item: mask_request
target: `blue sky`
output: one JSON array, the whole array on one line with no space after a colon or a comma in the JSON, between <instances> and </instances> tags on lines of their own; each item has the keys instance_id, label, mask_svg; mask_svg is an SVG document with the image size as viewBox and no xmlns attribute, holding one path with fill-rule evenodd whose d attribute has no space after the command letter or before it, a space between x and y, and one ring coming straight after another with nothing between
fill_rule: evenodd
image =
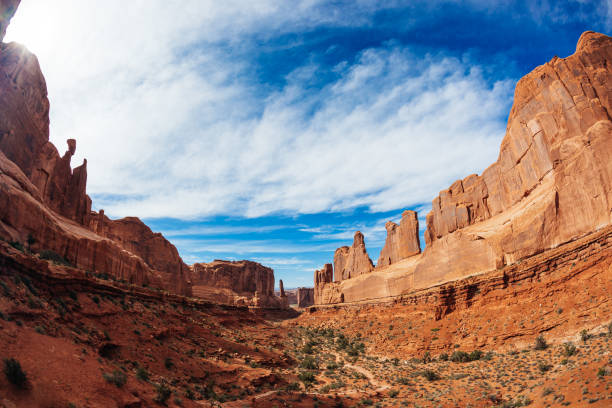
<instances>
[{"instance_id":1,"label":"blue sky","mask_svg":"<svg viewBox=\"0 0 612 408\"><path fill-rule=\"evenodd\" d=\"M350 245L355 229L363 231L371 258L376 261L385 237L384 225L387 220L397 221L405 208L418 210L422 228L432 199L455 180L483 170L496 159L511 104L514 85L520 77L554 57L571 55L581 32L589 29L610 34L612 26L611 1L522 2L500 1L373 1L269 0L247 1L168 0L164 1L25 0L8 30L6 41L19 41L37 54L46 77L51 105L51 139L62 153L68 138L78 139L75 165L88 158L88 191L96 207L115 217L138 215L177 246L186 262L250 258L272 267L288 287L312 285L313 270L330 261L337 246Z\"/></svg>"}]
</instances>

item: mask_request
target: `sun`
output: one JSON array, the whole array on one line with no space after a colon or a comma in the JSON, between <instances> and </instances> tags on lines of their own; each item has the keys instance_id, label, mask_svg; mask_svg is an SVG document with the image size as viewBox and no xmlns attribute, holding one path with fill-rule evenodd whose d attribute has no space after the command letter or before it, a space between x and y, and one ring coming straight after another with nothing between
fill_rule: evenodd
<instances>
[{"instance_id":1,"label":"sun","mask_svg":"<svg viewBox=\"0 0 612 408\"><path fill-rule=\"evenodd\" d=\"M67 33L70 28L65 25L66 17L64 14L66 7L57 7L65 1L52 2L43 0L29 0L21 3L15 15L12 19L7 29L6 35L3 41L8 42L14 41L26 46L29 50L35 54L42 54L51 49L60 42Z\"/></svg>"}]
</instances>

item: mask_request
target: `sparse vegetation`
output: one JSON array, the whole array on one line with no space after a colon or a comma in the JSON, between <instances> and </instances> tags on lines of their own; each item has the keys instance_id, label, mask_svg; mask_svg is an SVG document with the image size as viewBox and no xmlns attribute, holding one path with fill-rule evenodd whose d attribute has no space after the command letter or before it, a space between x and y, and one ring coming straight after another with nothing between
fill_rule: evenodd
<instances>
[{"instance_id":1,"label":"sparse vegetation","mask_svg":"<svg viewBox=\"0 0 612 408\"><path fill-rule=\"evenodd\" d=\"M536 338L535 343L534 347L535 349L536 350L544 350L548 348L548 344L545 339L542 335L540 335Z\"/></svg>"},{"instance_id":2,"label":"sparse vegetation","mask_svg":"<svg viewBox=\"0 0 612 408\"><path fill-rule=\"evenodd\" d=\"M120 370L115 370L111 373L103 373L103 378L108 382L112 384L113 384L119 388L123 387L127 381L127 376Z\"/></svg>"},{"instance_id":3,"label":"sparse vegetation","mask_svg":"<svg viewBox=\"0 0 612 408\"><path fill-rule=\"evenodd\" d=\"M25 388L27 383L27 376L23 370L19 362L13 358L9 358L4 360L4 372L8 381L12 384L19 388Z\"/></svg>"}]
</instances>

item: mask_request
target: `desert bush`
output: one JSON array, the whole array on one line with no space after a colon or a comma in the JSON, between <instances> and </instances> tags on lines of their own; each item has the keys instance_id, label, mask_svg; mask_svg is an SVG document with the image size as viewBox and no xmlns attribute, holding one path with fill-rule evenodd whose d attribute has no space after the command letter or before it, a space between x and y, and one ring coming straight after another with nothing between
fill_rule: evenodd
<instances>
[{"instance_id":1,"label":"desert bush","mask_svg":"<svg viewBox=\"0 0 612 408\"><path fill-rule=\"evenodd\" d=\"M23 370L19 362L13 358L9 358L4 360L4 372L8 381L19 388L25 388L27 383L27 376Z\"/></svg>"},{"instance_id":2,"label":"desert bush","mask_svg":"<svg viewBox=\"0 0 612 408\"><path fill-rule=\"evenodd\" d=\"M136 376L139 380L144 381L148 381L149 379L149 375L148 371L144 368L139 366L136 372Z\"/></svg>"},{"instance_id":3,"label":"desert bush","mask_svg":"<svg viewBox=\"0 0 612 408\"><path fill-rule=\"evenodd\" d=\"M581 340L584 342L586 342L591 336L586 329L583 329L580 333Z\"/></svg>"},{"instance_id":4,"label":"desert bush","mask_svg":"<svg viewBox=\"0 0 612 408\"><path fill-rule=\"evenodd\" d=\"M430 369L426 369L421 372L421 375L429 381L435 381L439 379L440 379L440 377L438 373Z\"/></svg>"},{"instance_id":5,"label":"desert bush","mask_svg":"<svg viewBox=\"0 0 612 408\"><path fill-rule=\"evenodd\" d=\"M439 355L438 359L441 361L448 361L449 359L449 355L447 353L443 353Z\"/></svg>"},{"instance_id":6,"label":"desert bush","mask_svg":"<svg viewBox=\"0 0 612 408\"><path fill-rule=\"evenodd\" d=\"M164 365L167 370L169 370L173 368L174 364L172 361L172 359L168 357L164 361Z\"/></svg>"},{"instance_id":7,"label":"desert bush","mask_svg":"<svg viewBox=\"0 0 612 408\"><path fill-rule=\"evenodd\" d=\"M315 359L311 356L306 356L302 361L300 365L300 367L307 369L312 369L310 370L318 369L318 365Z\"/></svg>"},{"instance_id":8,"label":"desert bush","mask_svg":"<svg viewBox=\"0 0 612 408\"><path fill-rule=\"evenodd\" d=\"M538 368L542 374L552 369L552 365L544 362L538 362Z\"/></svg>"},{"instance_id":9,"label":"desert bush","mask_svg":"<svg viewBox=\"0 0 612 408\"><path fill-rule=\"evenodd\" d=\"M455 350L450 357L451 362L466 362L470 361L470 355L466 352L458 350Z\"/></svg>"},{"instance_id":10,"label":"desert bush","mask_svg":"<svg viewBox=\"0 0 612 408\"><path fill-rule=\"evenodd\" d=\"M59 254L51 250L44 250L39 253L40 258L46 260L48 260L56 264L67 266L73 266L72 264Z\"/></svg>"},{"instance_id":11,"label":"desert bush","mask_svg":"<svg viewBox=\"0 0 612 408\"><path fill-rule=\"evenodd\" d=\"M577 349L575 345L571 342L567 342L563 344L563 349L562 353L564 356L569 357L574 355L577 353Z\"/></svg>"},{"instance_id":12,"label":"desert bush","mask_svg":"<svg viewBox=\"0 0 612 408\"><path fill-rule=\"evenodd\" d=\"M119 388L123 387L127 381L127 379L126 374L119 370L115 370L111 373L103 373L103 378L108 382L113 384Z\"/></svg>"},{"instance_id":13,"label":"desert bush","mask_svg":"<svg viewBox=\"0 0 612 408\"><path fill-rule=\"evenodd\" d=\"M315 382L315 374L309 371L303 371L298 374L298 378L306 385L309 385Z\"/></svg>"},{"instance_id":14,"label":"desert bush","mask_svg":"<svg viewBox=\"0 0 612 408\"><path fill-rule=\"evenodd\" d=\"M11 246L19 251L24 252L24 246L20 242L14 241L9 242L9 243Z\"/></svg>"},{"instance_id":15,"label":"desert bush","mask_svg":"<svg viewBox=\"0 0 612 408\"><path fill-rule=\"evenodd\" d=\"M390 398L394 398L398 396L399 395L399 391L397 390L390 390L389 392L389 396Z\"/></svg>"},{"instance_id":16,"label":"desert bush","mask_svg":"<svg viewBox=\"0 0 612 408\"><path fill-rule=\"evenodd\" d=\"M156 398L155 396L154 401L158 403L165 404L167 400L168 400L172 393L170 389L164 382L157 384L155 388L156 394Z\"/></svg>"},{"instance_id":17,"label":"desert bush","mask_svg":"<svg viewBox=\"0 0 612 408\"><path fill-rule=\"evenodd\" d=\"M548 345L545 339L542 335L539 335L535 340L535 344L534 346L535 350L544 350L548 348Z\"/></svg>"}]
</instances>

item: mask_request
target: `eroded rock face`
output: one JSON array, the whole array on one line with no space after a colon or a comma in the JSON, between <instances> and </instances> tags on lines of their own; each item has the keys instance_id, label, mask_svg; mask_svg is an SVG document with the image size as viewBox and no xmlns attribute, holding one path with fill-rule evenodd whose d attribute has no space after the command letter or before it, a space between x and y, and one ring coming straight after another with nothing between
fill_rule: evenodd
<instances>
[{"instance_id":1,"label":"eroded rock face","mask_svg":"<svg viewBox=\"0 0 612 408\"><path fill-rule=\"evenodd\" d=\"M229 303L268 307L279 306L279 299L274 294L274 273L272 269L255 262L246 260L236 261L216 260L210 263L197 263L192 266L193 295L207 299L223 301Z\"/></svg>"},{"instance_id":2,"label":"eroded rock face","mask_svg":"<svg viewBox=\"0 0 612 408\"><path fill-rule=\"evenodd\" d=\"M359 231L357 231L354 236L354 241L352 247L341 247L337 249L334 255L334 272L336 281L348 279L370 272L374 269L374 265L368 255L365 245L363 234Z\"/></svg>"},{"instance_id":3,"label":"eroded rock face","mask_svg":"<svg viewBox=\"0 0 612 408\"><path fill-rule=\"evenodd\" d=\"M405 210L399 225L390 221L385 224L387 235L384 247L382 248L378 262L376 266L378 268L386 266L404 259L418 254L421 252L419 236L419 225L416 211Z\"/></svg>"},{"instance_id":4,"label":"eroded rock face","mask_svg":"<svg viewBox=\"0 0 612 408\"><path fill-rule=\"evenodd\" d=\"M338 303L344 300L340 298L340 292L336 290L337 286L333 285L334 281L334 272L332 264L325 264L321 270L316 270L314 274L314 303L317 304Z\"/></svg>"},{"instance_id":5,"label":"eroded rock face","mask_svg":"<svg viewBox=\"0 0 612 408\"><path fill-rule=\"evenodd\" d=\"M300 287L297 291L297 301L298 307L303 308L311 306L314 304L314 288L310 288Z\"/></svg>"},{"instance_id":6,"label":"eroded rock face","mask_svg":"<svg viewBox=\"0 0 612 408\"><path fill-rule=\"evenodd\" d=\"M381 271L318 287L315 293L335 293L340 295L324 297L330 303L397 296L450 281L499 269L599 230L612 224L612 39L602 34L586 31L579 39L575 54L563 59L557 58L535 69L518 82L505 136L502 142L498 159L480 175L471 175L454 183L433 200L431 212L427 215L426 246L424 253L393 263Z\"/></svg>"},{"instance_id":7,"label":"eroded rock face","mask_svg":"<svg viewBox=\"0 0 612 408\"><path fill-rule=\"evenodd\" d=\"M92 212L89 218L89 228L97 234L118 243L126 250L142 258L150 267L158 272L163 280L164 287L176 293L191 295L191 284L190 269L182 260L175 246L165 239L161 233L155 233L137 217L127 217L116 220L112 220L105 216L103 209L100 213Z\"/></svg>"},{"instance_id":8,"label":"eroded rock face","mask_svg":"<svg viewBox=\"0 0 612 408\"><path fill-rule=\"evenodd\" d=\"M42 74L36 57L22 46L14 43L0 45L0 87L2 94L0 101L0 148L8 159L16 163L25 174L38 189L45 203L56 212L80 223L85 224L91 208L91 199L86 195L87 161L72 171L71 160L76 148L76 141L72 139L68 140L68 149L61 157L54 145L49 142L49 102L47 96L46 83Z\"/></svg>"},{"instance_id":9,"label":"eroded rock face","mask_svg":"<svg viewBox=\"0 0 612 408\"><path fill-rule=\"evenodd\" d=\"M139 220L134 218L114 221L91 212L91 199L86 195L87 163L71 169L71 159L76 150L76 140L68 139L66 152L61 157L53 144L49 142L49 106L46 84L36 57L21 45L14 43L7 44L1 43L0 48L0 179L0 236L5 239L23 242L30 241L32 251L49 250L55 252L79 268L91 272L104 274L136 284L149 285L187 295L191 295L189 269L180 258L175 248L159 234L155 234ZM7 24L19 1L0 0L0 32L3 36Z\"/></svg>"},{"instance_id":10,"label":"eroded rock face","mask_svg":"<svg viewBox=\"0 0 612 408\"><path fill-rule=\"evenodd\" d=\"M610 69L611 41L608 36L587 31L580 37L575 54L564 59L555 58L522 78L516 86L514 104L510 114L506 136L502 142L498 160L479 176L475 175L459 180L433 200L431 213L427 217L426 241L430 243L446 235L504 212L531 194L549 173L554 180L552 188L557 192L558 210L546 223L551 224L551 236L546 239L549 245L610 222L610 201L612 194L610 159L610 126L612 73Z\"/></svg>"}]
</instances>

